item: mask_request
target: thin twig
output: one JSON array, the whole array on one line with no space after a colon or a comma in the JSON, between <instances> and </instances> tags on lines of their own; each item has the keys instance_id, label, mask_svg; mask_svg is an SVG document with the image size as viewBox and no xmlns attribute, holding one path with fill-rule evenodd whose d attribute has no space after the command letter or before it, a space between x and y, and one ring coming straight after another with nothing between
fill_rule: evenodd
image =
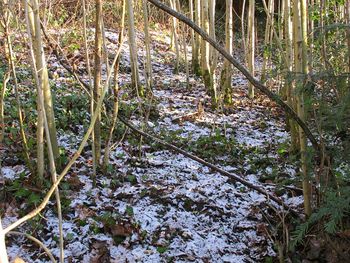
<instances>
[{"instance_id":1,"label":"thin twig","mask_svg":"<svg viewBox=\"0 0 350 263\"><path fill-rule=\"evenodd\" d=\"M34 237L28 234L16 231L11 231L7 233L10 235L23 236L27 238L35 243L44 250L52 262L55 263L57 262L53 256L51 252L41 241Z\"/></svg>"}]
</instances>

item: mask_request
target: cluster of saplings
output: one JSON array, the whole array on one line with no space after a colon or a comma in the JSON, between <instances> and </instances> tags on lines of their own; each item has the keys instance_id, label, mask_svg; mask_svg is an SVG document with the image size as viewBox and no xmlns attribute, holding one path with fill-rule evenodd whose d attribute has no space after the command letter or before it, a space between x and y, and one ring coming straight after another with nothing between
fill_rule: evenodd
<instances>
[{"instance_id":1,"label":"cluster of saplings","mask_svg":"<svg viewBox=\"0 0 350 263\"><path fill-rule=\"evenodd\" d=\"M168 0L165 4L157 0L79 1L79 5L72 2L28 0L20 1L0 0L0 42L2 46L0 75L1 79L1 114L0 118L1 140L9 148L16 140L21 142L20 155L24 160L32 181L39 187L44 187L47 173L51 175L52 184L38 207L0 232L0 262L6 262L5 235L40 212L46 205L51 196L55 193L60 224L60 239L61 259L63 263L62 211L58 185L81 154L87 142L91 143L93 161L92 176L94 180L100 171L105 172L109 165L109 158L119 115L120 88L118 84L122 45L126 39L130 49L131 95L137 99L140 119L148 119L151 111L152 87L151 29L158 26L167 29L171 37L171 48L175 54L174 68L177 73L182 67L186 71L188 88L190 72L202 78L211 101L210 105L213 111L226 107L234 107L232 79L234 72L242 74L249 80L248 97L254 100L256 90L265 95L277 104L285 114L287 127L291 136L289 153L298 158L300 182L304 199L304 218L299 222L293 238L294 244L303 241L309 231L320 233L333 242L343 242L342 237L348 237L350 197L349 179L350 171L350 102L350 1L265 0L227 1L218 3L214 0ZM83 139L75 154L68 160L63 160L57 141L57 113L63 106L58 95L54 101L50 83L53 78L47 65L47 50L53 53L59 62L72 77L75 86L81 88L87 101L80 106L89 108L86 114L78 118L90 117ZM31 71L30 85L35 88L27 105L22 79L23 73L18 68L18 61L29 64ZM111 61L105 46L107 26L118 30L117 47ZM143 39L146 52L142 72L139 63L136 30L143 31ZM49 34L50 28L69 28L71 37L57 41ZM78 71L72 53L80 49L85 51L80 56L85 66L84 72ZM280 249L282 254L287 253L290 236L287 230L283 228L284 242ZM111 90L110 113L104 113L107 90ZM4 109L10 108L16 113L8 120ZM70 114L77 107L74 102L64 101L70 108ZM232 55L239 50L243 55L241 63ZM12 94L13 106L6 104L8 92ZM256 67L257 56L263 56L261 67ZM90 42L91 28L94 29L94 41ZM103 125L105 115L109 115L108 125ZM33 116L27 123L26 116ZM79 109L73 115L81 114ZM224 33L225 39L218 35ZM256 26L264 25L263 29Z\"/></svg>"}]
</instances>

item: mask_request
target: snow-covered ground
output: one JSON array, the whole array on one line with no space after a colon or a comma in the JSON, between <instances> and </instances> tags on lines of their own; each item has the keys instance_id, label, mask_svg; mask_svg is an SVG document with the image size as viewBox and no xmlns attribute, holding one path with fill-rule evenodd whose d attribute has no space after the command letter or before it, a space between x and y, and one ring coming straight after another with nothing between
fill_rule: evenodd
<instances>
[{"instance_id":1,"label":"snow-covered ground","mask_svg":"<svg viewBox=\"0 0 350 263\"><path fill-rule=\"evenodd\" d=\"M267 257L276 257L276 252L273 247L273 236L268 232L271 227L266 219L268 212L265 197L237 183L180 154L163 149L157 149L146 141L150 147L145 147L141 158L135 157L130 142L124 141L111 152L112 169L108 175L98 174L97 187L93 187L91 176L91 152L85 152L70 172L66 181L71 185L64 192L70 201L65 209L64 220L65 250L66 262L262 262ZM284 173L291 177L295 176L295 167L282 158L276 153L280 146L289 141L289 135L284 129L282 117L280 111L274 104L259 96L252 102L246 96L247 82L238 75L233 79L235 105L231 113L213 112L208 105L209 100L205 92L205 88L200 79L190 77L190 88L186 87L184 73L174 74L172 66L165 61L174 61L174 56L167 48L167 43L153 41L154 94L160 118L148 120L153 133L173 133L194 146L199 139L208 138L220 130L220 135L235 143L231 146L246 150L240 156L240 160L234 162L229 150L216 157L216 165L238 175L255 184L263 185L260 179L262 175L268 175L274 172ZM41 226L34 229L25 224L19 228L38 237L52 252L58 259L58 221L52 202L43 212L37 222ZM8 241L8 252L11 259L18 255L29 262L49 262L43 253L27 240L10 237ZM69 153L73 153L80 141L83 130L81 126L77 135L61 134L59 142ZM24 168L8 166L1 169L5 180L13 180ZM12 207L11 213L5 214L2 223L6 226L18 217L16 210L21 208ZM303 202L301 197L284 195L286 202L292 206L297 207ZM183 116L197 111L199 101L204 104L204 111L194 118L181 120ZM128 67L128 50L125 44L122 63ZM254 165L253 161L264 158L270 161L264 166ZM131 79L127 73L122 73L120 77L121 84ZM115 39L116 35L108 32L108 38ZM139 53L141 61L144 51L141 47ZM265 185L269 191L273 191L274 187ZM54 67L58 70L60 66L56 63ZM135 117L133 123L138 124Z\"/></svg>"}]
</instances>

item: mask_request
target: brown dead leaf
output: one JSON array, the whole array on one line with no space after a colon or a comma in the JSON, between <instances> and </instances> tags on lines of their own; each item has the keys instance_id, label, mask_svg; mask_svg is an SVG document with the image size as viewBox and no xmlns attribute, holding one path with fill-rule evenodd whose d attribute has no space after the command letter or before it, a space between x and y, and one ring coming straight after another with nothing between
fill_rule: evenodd
<instances>
[{"instance_id":1,"label":"brown dead leaf","mask_svg":"<svg viewBox=\"0 0 350 263\"><path fill-rule=\"evenodd\" d=\"M80 180L78 176L74 175L75 176L71 175L68 179L67 177L67 181L71 187L76 188L78 187L79 188L84 185Z\"/></svg>"},{"instance_id":2,"label":"brown dead leaf","mask_svg":"<svg viewBox=\"0 0 350 263\"><path fill-rule=\"evenodd\" d=\"M79 219L81 220L85 220L86 218L90 218L96 215L96 213L92 210L91 209L86 207L82 205L78 205L76 208L77 211L79 215Z\"/></svg>"},{"instance_id":3,"label":"brown dead leaf","mask_svg":"<svg viewBox=\"0 0 350 263\"><path fill-rule=\"evenodd\" d=\"M129 224L117 224L111 227L111 233L115 236L122 236L127 237L131 235L133 230L131 225Z\"/></svg>"},{"instance_id":4,"label":"brown dead leaf","mask_svg":"<svg viewBox=\"0 0 350 263\"><path fill-rule=\"evenodd\" d=\"M261 223L256 225L257 233L261 235L266 236L268 232L266 225L267 224Z\"/></svg>"},{"instance_id":5,"label":"brown dead leaf","mask_svg":"<svg viewBox=\"0 0 350 263\"><path fill-rule=\"evenodd\" d=\"M350 229L348 229L341 232L339 232L336 234L342 238L350 238Z\"/></svg>"},{"instance_id":6,"label":"brown dead leaf","mask_svg":"<svg viewBox=\"0 0 350 263\"><path fill-rule=\"evenodd\" d=\"M110 256L108 245L107 246L106 242L100 241L95 241L92 245L92 249L90 263L96 263L109 262Z\"/></svg>"}]
</instances>

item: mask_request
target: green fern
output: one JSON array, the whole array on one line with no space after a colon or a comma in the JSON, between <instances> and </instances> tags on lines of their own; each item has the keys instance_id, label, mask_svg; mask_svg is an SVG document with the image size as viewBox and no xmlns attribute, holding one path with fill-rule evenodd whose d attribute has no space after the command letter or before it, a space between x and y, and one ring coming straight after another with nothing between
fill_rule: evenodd
<instances>
[{"instance_id":1,"label":"green fern","mask_svg":"<svg viewBox=\"0 0 350 263\"><path fill-rule=\"evenodd\" d=\"M326 233L330 234L334 234L341 229L341 224L346 217L350 214L350 186L340 188L338 191L332 190L328 191L325 195L325 199L323 204L318 211L312 214L308 220L304 223L297 226L295 231L292 234L291 249L294 249L297 244L302 243L304 238L308 233L310 228L317 223L323 224L324 229Z\"/></svg>"}]
</instances>

